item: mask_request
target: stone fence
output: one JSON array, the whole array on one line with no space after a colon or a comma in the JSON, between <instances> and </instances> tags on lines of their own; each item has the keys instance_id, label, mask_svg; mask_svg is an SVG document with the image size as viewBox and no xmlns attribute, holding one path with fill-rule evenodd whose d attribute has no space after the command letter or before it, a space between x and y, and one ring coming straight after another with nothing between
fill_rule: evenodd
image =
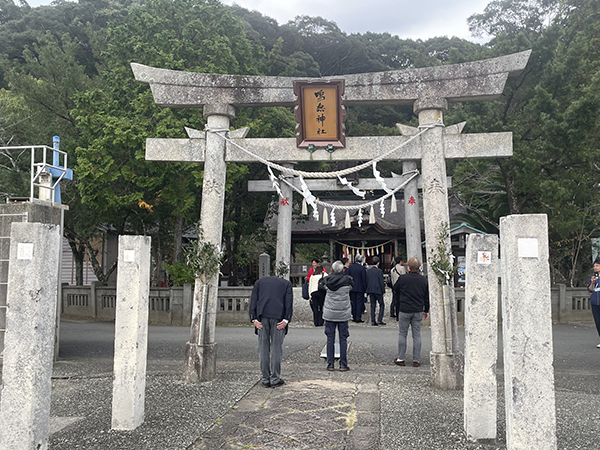
<instances>
[{"instance_id":1,"label":"stone fence","mask_svg":"<svg viewBox=\"0 0 600 450\"><path fill-rule=\"evenodd\" d=\"M63 285L62 290L62 306L61 315L65 318L90 320L113 321L115 317L116 287L93 285L77 286ZM193 291L193 284L187 284L183 287L161 288L151 288L149 298L149 322L152 324L189 326L191 322ZM568 288L564 285L556 285L551 288L552 318L553 322L570 322L591 321L592 317L587 288ZM217 324L222 325L249 324L248 308L252 287L219 287L218 298ZM294 312L293 323L301 325L311 325L312 315L308 301L302 299L300 287L294 289ZM457 303L458 321L461 326L464 322L464 289L459 287L455 290ZM392 292L388 289L385 296L386 316L388 316ZM363 319L368 323L369 317L365 315ZM428 319L423 325L430 324ZM368 315L371 311L367 306Z\"/></svg>"}]
</instances>

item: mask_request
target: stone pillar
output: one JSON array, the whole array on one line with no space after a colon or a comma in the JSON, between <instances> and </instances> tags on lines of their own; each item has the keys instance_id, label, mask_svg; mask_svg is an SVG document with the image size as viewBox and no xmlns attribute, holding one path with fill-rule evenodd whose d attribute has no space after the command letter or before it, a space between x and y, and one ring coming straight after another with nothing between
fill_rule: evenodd
<instances>
[{"instance_id":1,"label":"stone pillar","mask_svg":"<svg viewBox=\"0 0 600 450\"><path fill-rule=\"evenodd\" d=\"M112 406L112 430L133 430L143 423L145 394L147 350L151 250L151 238L144 236L119 236L118 270L116 295L115 326L114 375Z\"/></svg>"},{"instance_id":2,"label":"stone pillar","mask_svg":"<svg viewBox=\"0 0 600 450\"><path fill-rule=\"evenodd\" d=\"M10 244L10 239L11 223L16 222L37 222L58 225L62 228L64 213L64 205L45 203L34 203L27 201L25 202L20 202L0 204L0 362L1 362L4 346L4 333L6 316L7 292L7 280ZM55 360L58 356L58 336L60 320L57 315L56 328L55 351ZM60 300L57 304L58 309L60 306Z\"/></svg>"},{"instance_id":3,"label":"stone pillar","mask_svg":"<svg viewBox=\"0 0 600 450\"><path fill-rule=\"evenodd\" d=\"M259 278L268 277L272 274L271 273L270 254L264 252L259 255Z\"/></svg>"},{"instance_id":4,"label":"stone pillar","mask_svg":"<svg viewBox=\"0 0 600 450\"><path fill-rule=\"evenodd\" d=\"M420 215L420 206L418 191L418 177L411 180L404 188L405 231L406 235L406 248L407 252L405 261L412 257L416 258L423 263L421 240ZM403 161L403 174L417 169L417 161Z\"/></svg>"},{"instance_id":5,"label":"stone pillar","mask_svg":"<svg viewBox=\"0 0 600 450\"><path fill-rule=\"evenodd\" d=\"M543 214L530 215L514 215L501 218L500 223L501 255L502 313L503 332L507 449L557 449L553 361L553 350L551 308L551 285L549 265L548 231L547 216Z\"/></svg>"},{"instance_id":6,"label":"stone pillar","mask_svg":"<svg viewBox=\"0 0 600 450\"><path fill-rule=\"evenodd\" d=\"M468 440L473 441L495 440L497 435L497 384L496 373L498 338L498 235L469 234L467 238L466 255L465 323L465 362L464 385L464 429Z\"/></svg>"},{"instance_id":7,"label":"stone pillar","mask_svg":"<svg viewBox=\"0 0 600 450\"><path fill-rule=\"evenodd\" d=\"M0 405L0 448L4 450L35 450L48 448L52 366L53 360L59 266L61 246L60 226L38 223L13 223L11 229L11 239L8 274L8 304L2 379L2 391Z\"/></svg>"},{"instance_id":8,"label":"stone pillar","mask_svg":"<svg viewBox=\"0 0 600 450\"><path fill-rule=\"evenodd\" d=\"M222 236L226 175L225 149L226 143L216 132L222 133L229 129L231 118L235 117L235 110L233 106L226 104L204 105L204 115L207 119L206 152L204 166L204 175L201 211L201 223L206 240L220 247L222 243ZM208 298L203 302L202 297L206 291L200 279L195 280L194 301L190 339L186 346L184 373L184 382L193 383L213 380L216 376L216 360L217 345L215 341L215 334L218 299L218 283L219 275L217 274L208 282Z\"/></svg>"},{"instance_id":9,"label":"stone pillar","mask_svg":"<svg viewBox=\"0 0 600 450\"><path fill-rule=\"evenodd\" d=\"M440 244L440 237L444 226L449 227L450 223L447 190L446 163L445 159L443 129L443 111L447 109L446 99L425 99L415 101L414 108L419 117L419 126L426 126L440 122L439 125L429 130L421 136L422 154L421 164L427 261L431 261ZM431 381L433 386L442 389L461 389L463 385L463 369L462 355L459 350L457 317L453 286L444 287L428 265L428 278L430 299L432 351L431 356ZM442 243L450 254L451 248L449 234ZM444 290L449 303L449 307L444 309Z\"/></svg>"},{"instance_id":10,"label":"stone pillar","mask_svg":"<svg viewBox=\"0 0 600 450\"><path fill-rule=\"evenodd\" d=\"M277 226L277 239L275 273L278 274L278 270L281 263L285 264L289 270L283 278L289 281L290 275L290 268L292 228L292 219L293 191L292 187L285 183L281 183L280 188L283 195L283 199L279 199L278 217ZM292 168L294 164L284 164L285 167ZM292 178L292 175L283 175L287 178Z\"/></svg>"}]
</instances>

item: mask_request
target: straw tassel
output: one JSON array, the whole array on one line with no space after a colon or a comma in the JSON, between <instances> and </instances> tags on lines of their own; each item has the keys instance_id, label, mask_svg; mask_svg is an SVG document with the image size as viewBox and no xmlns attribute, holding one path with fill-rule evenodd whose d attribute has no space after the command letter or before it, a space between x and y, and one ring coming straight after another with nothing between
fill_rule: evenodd
<instances>
[{"instance_id":1,"label":"straw tassel","mask_svg":"<svg viewBox=\"0 0 600 450\"><path fill-rule=\"evenodd\" d=\"M390 212L392 213L397 212L397 201L394 193L392 196Z\"/></svg>"},{"instance_id":2,"label":"straw tassel","mask_svg":"<svg viewBox=\"0 0 600 450\"><path fill-rule=\"evenodd\" d=\"M327 225L329 222L329 220L327 208L324 208L323 211L323 224Z\"/></svg>"},{"instance_id":3,"label":"straw tassel","mask_svg":"<svg viewBox=\"0 0 600 450\"><path fill-rule=\"evenodd\" d=\"M308 214L307 203L305 198L303 198L302 205L302 210L301 214L303 215L307 215Z\"/></svg>"},{"instance_id":4,"label":"straw tassel","mask_svg":"<svg viewBox=\"0 0 600 450\"><path fill-rule=\"evenodd\" d=\"M351 224L349 211L346 211L345 218L345 228L347 229L351 228Z\"/></svg>"},{"instance_id":5,"label":"straw tassel","mask_svg":"<svg viewBox=\"0 0 600 450\"><path fill-rule=\"evenodd\" d=\"M372 224L376 223L376 220L373 206L371 205L369 216L369 223Z\"/></svg>"}]
</instances>

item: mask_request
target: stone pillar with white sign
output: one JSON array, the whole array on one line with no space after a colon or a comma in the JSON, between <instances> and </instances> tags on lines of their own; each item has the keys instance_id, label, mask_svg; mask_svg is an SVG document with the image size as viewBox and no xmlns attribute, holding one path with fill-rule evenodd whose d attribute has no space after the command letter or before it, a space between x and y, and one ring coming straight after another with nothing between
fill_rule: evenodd
<instances>
[{"instance_id":1,"label":"stone pillar with white sign","mask_svg":"<svg viewBox=\"0 0 600 450\"><path fill-rule=\"evenodd\" d=\"M549 263L548 228L547 216L543 214L528 215L511 215L500 219L502 305L507 449L540 449L549 450L557 448L553 356L551 301L551 285Z\"/></svg>"},{"instance_id":2,"label":"stone pillar with white sign","mask_svg":"<svg viewBox=\"0 0 600 450\"><path fill-rule=\"evenodd\" d=\"M148 326L151 238L146 236L119 236L118 275L117 279L115 331L114 374L112 408L112 430L133 430L143 423L144 417Z\"/></svg>"},{"instance_id":3,"label":"stone pillar with white sign","mask_svg":"<svg viewBox=\"0 0 600 450\"><path fill-rule=\"evenodd\" d=\"M497 433L497 385L496 372L498 341L498 235L469 234L467 238L466 255L465 317L465 344L464 393L464 429L468 440L473 441L495 440Z\"/></svg>"},{"instance_id":4,"label":"stone pillar with white sign","mask_svg":"<svg viewBox=\"0 0 600 450\"><path fill-rule=\"evenodd\" d=\"M0 404L0 449L5 450L35 450L48 448L51 389L51 383L57 303L59 266L61 246L60 226L38 223L13 223L11 227L11 239L8 276L6 333L2 377L2 392Z\"/></svg>"}]
</instances>

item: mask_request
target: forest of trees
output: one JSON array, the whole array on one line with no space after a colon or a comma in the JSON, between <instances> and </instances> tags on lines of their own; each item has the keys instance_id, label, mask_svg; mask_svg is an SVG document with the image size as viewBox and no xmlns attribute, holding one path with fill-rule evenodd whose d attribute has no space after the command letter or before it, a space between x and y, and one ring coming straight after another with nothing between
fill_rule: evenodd
<instances>
[{"instance_id":1,"label":"forest of trees","mask_svg":"<svg viewBox=\"0 0 600 450\"><path fill-rule=\"evenodd\" d=\"M314 77L431 66L483 59L533 49L526 71L510 79L500 101L454 105L445 115L446 125L466 121L465 132L513 131L515 156L508 159L449 162L453 185L450 193L469 211L460 219L481 230L497 233L499 218L506 214L541 213L548 214L553 282L580 285L591 264L591 239L600 235L600 3L596 0L492 0L483 12L468 18L472 33L490 38L484 45L446 36L423 40L400 39L387 33L346 34L333 22L321 17L299 16L285 25L257 12L211 0L57 0L50 6L30 7L25 0L0 0L0 147L51 144L53 135L61 136L61 149L68 152L75 179L64 184L62 201L70 206L65 218L65 234L80 269L86 252L95 260L92 243L101 229L111 228L116 234L150 234L157 254L175 272L181 259L182 234L199 219L203 165L150 162L143 159L147 137L185 137L184 126L203 129L202 110L160 108L154 103L148 86L133 80L130 62L170 69L217 73ZM273 200L271 195L247 192L247 179L266 179L265 167L257 164L228 164L224 235L226 260L232 269L246 265L259 250L273 252L273 241L262 225ZM348 136L397 134L396 123L414 125L418 122L409 107L348 108L346 130ZM287 108L238 109L233 125L250 127L250 137L291 137L295 135L293 111ZM0 151L0 202L11 196L29 196L29 154L4 150ZM396 164L380 165L383 175L400 170ZM108 269L96 264L95 271L100 280L106 279Z\"/></svg>"}]
</instances>

